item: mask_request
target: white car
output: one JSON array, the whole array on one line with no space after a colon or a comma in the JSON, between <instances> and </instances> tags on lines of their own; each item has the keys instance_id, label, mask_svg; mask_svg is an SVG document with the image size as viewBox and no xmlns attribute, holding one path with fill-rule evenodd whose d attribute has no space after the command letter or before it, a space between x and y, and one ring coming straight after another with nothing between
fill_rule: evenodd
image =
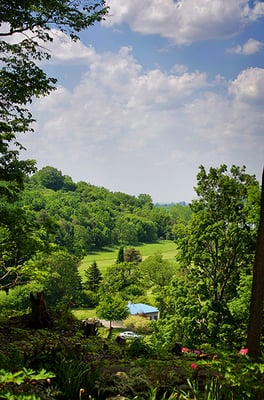
<instances>
[{"instance_id":1,"label":"white car","mask_svg":"<svg viewBox=\"0 0 264 400\"><path fill-rule=\"evenodd\" d=\"M121 338L126 339L139 339L141 336L131 331L126 331L119 334L120 339Z\"/></svg>"}]
</instances>

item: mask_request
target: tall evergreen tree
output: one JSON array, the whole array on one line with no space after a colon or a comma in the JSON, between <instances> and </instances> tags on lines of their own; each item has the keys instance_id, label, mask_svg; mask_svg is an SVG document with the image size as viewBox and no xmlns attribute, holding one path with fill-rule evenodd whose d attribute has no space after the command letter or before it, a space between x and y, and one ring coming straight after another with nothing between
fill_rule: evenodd
<instances>
[{"instance_id":1,"label":"tall evergreen tree","mask_svg":"<svg viewBox=\"0 0 264 400\"><path fill-rule=\"evenodd\" d=\"M85 272L86 281L85 282L85 288L92 291L96 292L98 290L100 283L102 280L102 275L97 265L96 261L94 261L91 265Z\"/></svg>"},{"instance_id":2,"label":"tall evergreen tree","mask_svg":"<svg viewBox=\"0 0 264 400\"><path fill-rule=\"evenodd\" d=\"M123 263L125 261L124 254L124 248L122 245L119 249L117 257L116 264Z\"/></svg>"}]
</instances>

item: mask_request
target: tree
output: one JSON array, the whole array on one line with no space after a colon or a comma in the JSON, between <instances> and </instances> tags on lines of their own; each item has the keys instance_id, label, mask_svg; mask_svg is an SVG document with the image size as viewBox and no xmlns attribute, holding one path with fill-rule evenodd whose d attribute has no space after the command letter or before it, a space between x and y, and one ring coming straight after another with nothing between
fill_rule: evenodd
<instances>
[{"instance_id":1,"label":"tree","mask_svg":"<svg viewBox=\"0 0 264 400\"><path fill-rule=\"evenodd\" d=\"M132 288L131 290L134 291L135 285L138 289L142 288L141 274L139 268L137 264L133 262L125 262L123 263L115 264L108 267L104 275L100 288L102 293L119 293L121 296L126 297L130 291L129 289Z\"/></svg>"},{"instance_id":2,"label":"tree","mask_svg":"<svg viewBox=\"0 0 264 400\"><path fill-rule=\"evenodd\" d=\"M33 281L35 280L43 285L43 289L47 296L48 303L52 306L59 304L67 307L71 306L77 302L81 291L81 281L78 270L79 262L80 260L76 257L71 255L64 249L56 249L48 254L44 252L38 253L23 265L22 272Z\"/></svg>"},{"instance_id":3,"label":"tree","mask_svg":"<svg viewBox=\"0 0 264 400\"><path fill-rule=\"evenodd\" d=\"M153 222L154 222L157 229L157 237L160 239L170 239L171 235L171 229L173 222L169 213L168 209L165 209L167 208L160 206L156 206L158 207L154 207L151 211L151 218Z\"/></svg>"},{"instance_id":4,"label":"tree","mask_svg":"<svg viewBox=\"0 0 264 400\"><path fill-rule=\"evenodd\" d=\"M197 328L196 334L196 340L234 345L241 345L241 339L236 336L242 326L238 327L239 321L232 312L231 300L239 297L239 283L251 274L253 265L258 221L259 199L260 193L259 184L254 176L248 175L245 171L245 167L232 166L229 171L226 165L222 165L218 168L210 168L208 174L202 165L197 176L197 184L196 191L199 198L191 203L192 214L188 224L177 224L177 242L179 250L177 258L180 262L189 285L193 300L193 305L178 306L179 301L177 297L172 300L175 304L178 316L182 314L180 310L184 309L184 313L192 315L191 319L193 326ZM195 301L198 306L193 316L193 306ZM189 329L188 334L194 336ZM199 321L199 330L197 325Z\"/></svg>"},{"instance_id":5,"label":"tree","mask_svg":"<svg viewBox=\"0 0 264 400\"><path fill-rule=\"evenodd\" d=\"M32 180L49 189L51 189L55 191L62 189L64 182L64 178L61 172L55 168L50 166L47 166L36 172L32 178Z\"/></svg>"},{"instance_id":6,"label":"tree","mask_svg":"<svg viewBox=\"0 0 264 400\"><path fill-rule=\"evenodd\" d=\"M147 209L152 209L153 207L153 202L151 196L149 194L145 194L139 194L137 198L138 202L140 205L140 207L143 207Z\"/></svg>"},{"instance_id":7,"label":"tree","mask_svg":"<svg viewBox=\"0 0 264 400\"><path fill-rule=\"evenodd\" d=\"M116 259L116 264L123 263L124 261L124 246L121 246L118 251L117 260Z\"/></svg>"},{"instance_id":8,"label":"tree","mask_svg":"<svg viewBox=\"0 0 264 400\"><path fill-rule=\"evenodd\" d=\"M256 234L256 222L252 218L251 209L257 210L260 191L256 177L246 174L245 167L232 166L229 172L226 165L222 165L218 168L211 168L207 174L204 167L200 165L200 171L197 176L198 183L196 189L198 199L191 202L192 215L189 223L182 230L178 230L179 259L186 270L197 281L203 282L205 296L216 301L226 301L235 295L240 272L242 271L250 273L253 264Z\"/></svg>"},{"instance_id":9,"label":"tree","mask_svg":"<svg viewBox=\"0 0 264 400\"><path fill-rule=\"evenodd\" d=\"M126 318L129 313L127 305L127 301L124 300L116 293L112 295L109 292L108 294L103 296L100 301L96 309L96 313L99 317L100 318L110 321L110 330L111 328L111 322L115 320L122 320Z\"/></svg>"},{"instance_id":10,"label":"tree","mask_svg":"<svg viewBox=\"0 0 264 400\"><path fill-rule=\"evenodd\" d=\"M45 43L53 41L52 28L60 30L70 36L73 40L77 40L80 31L103 19L108 11L104 0L70 0L62 1L58 0L50 1L29 0L21 2L21 0L2 0L0 6L0 22L2 28L0 34L0 62L1 66L0 75L0 85L1 89L0 100L0 188L10 193L20 185L26 173L33 172L35 163L30 160L21 162L18 157L22 147L16 140L17 134L32 131L31 125L34 120L28 108L34 97L47 96L55 87L56 79L48 77L39 65L39 61L51 58L45 47Z\"/></svg>"},{"instance_id":11,"label":"tree","mask_svg":"<svg viewBox=\"0 0 264 400\"><path fill-rule=\"evenodd\" d=\"M124 252L124 261L127 263L134 263L138 265L142 260L142 256L139 251L134 248L126 248Z\"/></svg>"},{"instance_id":12,"label":"tree","mask_svg":"<svg viewBox=\"0 0 264 400\"><path fill-rule=\"evenodd\" d=\"M36 253L48 248L48 244L43 239L48 233L50 228L40 221L37 221L34 217L33 213L23 206L18 202L11 201L3 195L0 198L0 290L8 291L13 286L24 283L26 280L22 272L22 265Z\"/></svg>"},{"instance_id":13,"label":"tree","mask_svg":"<svg viewBox=\"0 0 264 400\"><path fill-rule=\"evenodd\" d=\"M140 270L145 276L145 282L148 282L149 286L153 287L154 286L160 290L166 286L170 286L169 285L172 279L176 272L176 265L169 261L163 259L162 253L157 252L153 256L149 256L146 260L144 260L140 266Z\"/></svg>"},{"instance_id":14,"label":"tree","mask_svg":"<svg viewBox=\"0 0 264 400\"><path fill-rule=\"evenodd\" d=\"M258 235L256 249L255 260L253 272L253 277L251 297L250 312L247 341L247 346L249 351L249 355L258 361L261 353L261 342L262 326L263 312L264 290L264 169L262 175L261 207L260 214L260 221L258 231Z\"/></svg>"},{"instance_id":15,"label":"tree","mask_svg":"<svg viewBox=\"0 0 264 400\"><path fill-rule=\"evenodd\" d=\"M90 290L95 292L98 291L100 284L102 280L102 275L97 265L96 261L94 261L91 265L85 272L85 277L86 279L84 283L86 289Z\"/></svg>"},{"instance_id":16,"label":"tree","mask_svg":"<svg viewBox=\"0 0 264 400\"><path fill-rule=\"evenodd\" d=\"M127 216L122 213L116 220L115 229L115 234L117 238L118 242L118 243L126 245L127 244L134 244L138 243L138 234L137 229L135 225Z\"/></svg>"}]
</instances>

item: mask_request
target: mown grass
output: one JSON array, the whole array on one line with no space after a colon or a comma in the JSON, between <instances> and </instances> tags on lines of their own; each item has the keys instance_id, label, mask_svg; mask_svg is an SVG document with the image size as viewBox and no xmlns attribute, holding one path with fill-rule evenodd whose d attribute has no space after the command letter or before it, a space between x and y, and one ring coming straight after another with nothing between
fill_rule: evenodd
<instances>
[{"instance_id":1,"label":"mown grass","mask_svg":"<svg viewBox=\"0 0 264 400\"><path fill-rule=\"evenodd\" d=\"M89 318L94 318L96 317L96 313L95 309L73 309L71 310L73 314L77 319L82 320Z\"/></svg>"},{"instance_id":2,"label":"mown grass","mask_svg":"<svg viewBox=\"0 0 264 400\"><path fill-rule=\"evenodd\" d=\"M102 250L92 252L83 259L80 265L79 270L80 275L83 276L86 269L95 261L101 272L103 275L108 266L115 264L117 257L119 247L114 247L112 248L106 248ZM141 253L143 260L152 255L158 252L162 253L164 259L173 260L174 262L177 251L176 245L173 241L167 240L162 240L156 243L127 246L125 247L132 247L137 249Z\"/></svg>"}]
</instances>

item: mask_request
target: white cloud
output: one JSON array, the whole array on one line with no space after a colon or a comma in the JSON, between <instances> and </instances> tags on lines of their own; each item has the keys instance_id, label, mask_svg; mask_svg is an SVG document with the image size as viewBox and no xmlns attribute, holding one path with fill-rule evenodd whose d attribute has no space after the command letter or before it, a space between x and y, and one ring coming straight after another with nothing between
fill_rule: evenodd
<instances>
[{"instance_id":1,"label":"white cloud","mask_svg":"<svg viewBox=\"0 0 264 400\"><path fill-rule=\"evenodd\" d=\"M213 87L207 82L206 75L198 71L191 73L185 72L174 74L167 74L158 69L154 69L144 73L139 64L132 58L131 49L122 48L118 54L110 53L95 57L96 61L90 63L90 69L83 78L78 86L71 92L61 88L46 99L39 100L38 111L50 116L41 129L45 131L48 136L56 132L56 137L71 136L85 147L88 139L99 146L110 140L116 143L116 147L123 151L129 152L136 149L142 149L168 132L173 132L174 128L180 133L187 131L186 138L194 134L215 144L225 143L227 138L232 139L236 138L242 128L238 118L243 119L245 115L240 116L237 111L238 104L247 104L248 108L247 121L250 121L250 115L257 116L251 107L263 104L264 95L261 89L264 85L264 70L259 68L251 68L240 73L237 78L229 84L228 92L231 98L216 94Z\"/></svg>"},{"instance_id":2,"label":"white cloud","mask_svg":"<svg viewBox=\"0 0 264 400\"><path fill-rule=\"evenodd\" d=\"M86 64L93 59L96 55L95 51L92 46L87 47L80 41L72 41L69 36L60 31L52 29L51 34L53 38L53 43L45 43L43 47L47 48L52 55L51 59L47 62L50 64L52 63L56 64L60 63L75 64Z\"/></svg>"},{"instance_id":3,"label":"white cloud","mask_svg":"<svg viewBox=\"0 0 264 400\"><path fill-rule=\"evenodd\" d=\"M134 59L129 48L121 48L118 54L107 53L102 55L97 55L90 64L89 70L83 77L79 85L71 92L61 88L46 99L42 99L36 103L37 111L42 110L46 120L42 129L48 133L54 131L60 136L65 132L71 132L72 137L78 137L78 141L86 141L88 137L98 143L108 140L117 140L117 148L130 150L143 147L154 138L161 135L164 129L170 128L171 118L170 113L182 108L185 101L197 91L208 86L206 75L197 71L190 73L186 72L174 74L174 73L167 74L158 69L154 69L144 73L141 67ZM49 112L49 119L46 118Z\"/></svg>"},{"instance_id":4,"label":"white cloud","mask_svg":"<svg viewBox=\"0 0 264 400\"><path fill-rule=\"evenodd\" d=\"M249 1L243 0L231 0L227 1L219 0L200 0L196 2L192 0L143 0L123 0L121 6L119 0L109 0L110 14L103 23L106 26L111 26L123 23L127 23L132 30L144 34L157 34L169 39L176 44L181 45L203 40L222 39L229 38L237 34L250 22L256 20L264 15L264 6L262 2L255 1L253 7L249 5Z\"/></svg>"},{"instance_id":5,"label":"white cloud","mask_svg":"<svg viewBox=\"0 0 264 400\"><path fill-rule=\"evenodd\" d=\"M261 52L264 46L264 43L260 41L250 38L242 45L238 45L232 48L228 49L229 54L230 53L239 54L247 56Z\"/></svg>"},{"instance_id":6,"label":"white cloud","mask_svg":"<svg viewBox=\"0 0 264 400\"><path fill-rule=\"evenodd\" d=\"M264 15L264 5L263 1L257 1L259 0L255 1L254 0L253 7L250 8L249 5L250 2L248 2L248 4L246 8L245 7L246 14L251 21L255 21L257 20Z\"/></svg>"},{"instance_id":7,"label":"white cloud","mask_svg":"<svg viewBox=\"0 0 264 400\"><path fill-rule=\"evenodd\" d=\"M233 80L228 82L218 77L209 83L205 73L199 71L189 72L187 68L175 66L169 74L157 68L146 72L134 58L131 48L125 47L116 53L95 54L80 82L73 90L66 90L63 86L46 98L38 100L33 104L33 113L38 122L35 135L31 135L21 141L29 150L29 157L37 158L41 166L48 165L57 166L74 179L82 172L83 180L89 181L91 175L94 183L112 189L136 194L135 190L153 195L157 201L161 199L159 191L164 191L163 196L167 198L165 174L169 171L178 171L180 188L190 185L190 181L182 183L180 171L185 171L184 176L197 168L199 164L211 165L225 162L244 164L255 154L264 154L263 131L264 122L263 107L264 68L253 68L243 71ZM154 195L155 180L160 182ZM238 160L239 154L243 154L242 158Z\"/></svg>"},{"instance_id":8,"label":"white cloud","mask_svg":"<svg viewBox=\"0 0 264 400\"><path fill-rule=\"evenodd\" d=\"M229 93L234 97L237 102L255 106L264 107L264 94L263 90L264 84L264 68L248 68L240 73L236 79L231 83L229 89Z\"/></svg>"}]
</instances>

